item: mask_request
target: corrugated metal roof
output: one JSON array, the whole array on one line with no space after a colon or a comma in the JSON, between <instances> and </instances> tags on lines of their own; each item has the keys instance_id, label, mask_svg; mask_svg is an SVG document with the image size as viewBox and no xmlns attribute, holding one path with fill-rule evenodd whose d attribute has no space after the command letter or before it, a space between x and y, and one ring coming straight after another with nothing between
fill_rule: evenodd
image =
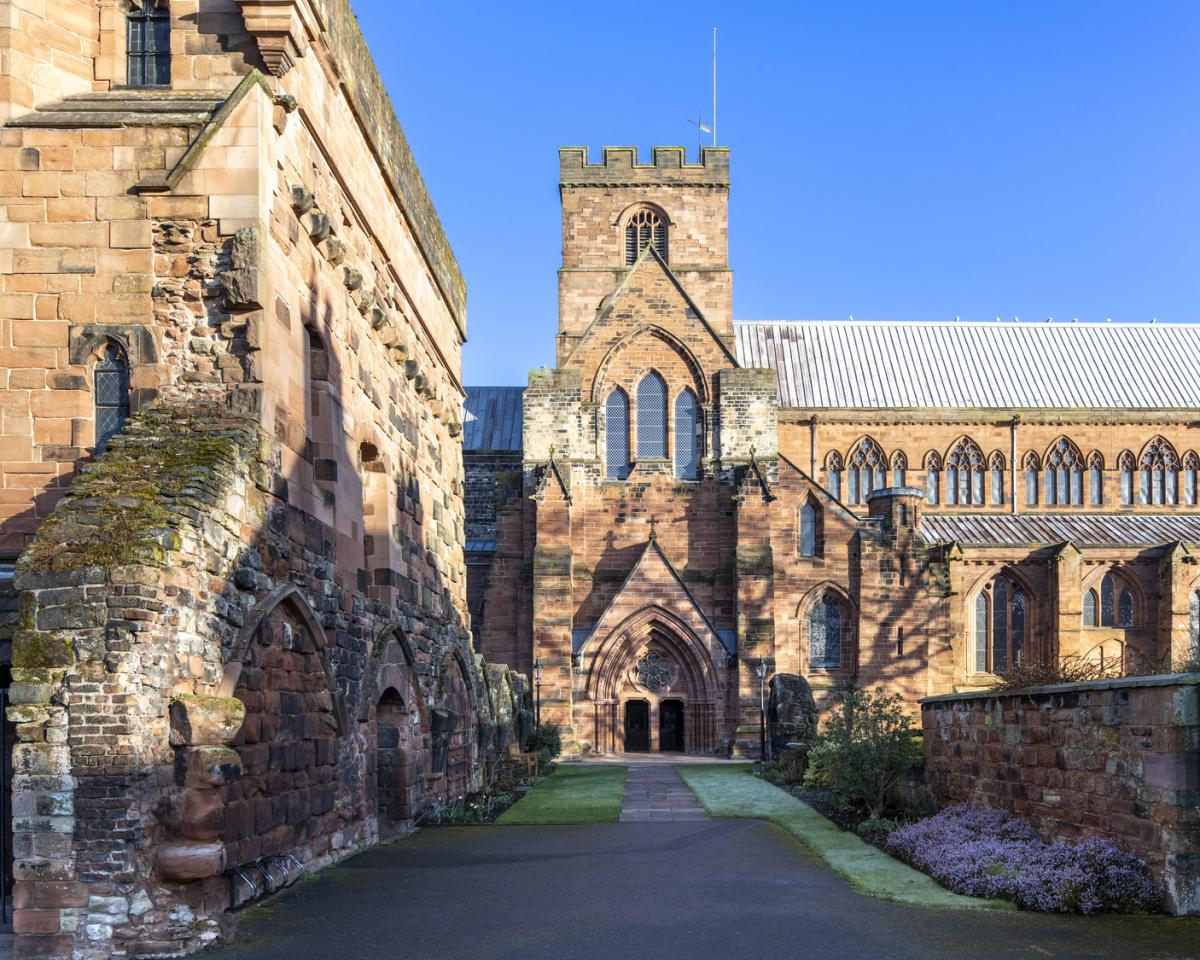
<instances>
[{"instance_id":1,"label":"corrugated metal roof","mask_svg":"<svg viewBox=\"0 0 1200 960\"><path fill-rule=\"evenodd\" d=\"M1200 406L1200 324L1010 323L817 321L789 323L736 322L737 357L742 366L775 368L783 406L803 408L914 408L947 407L1001 409L1044 408L1186 408Z\"/></svg>"},{"instance_id":2,"label":"corrugated metal roof","mask_svg":"<svg viewBox=\"0 0 1200 960\"><path fill-rule=\"evenodd\" d=\"M510 450L517 451L522 449L522 409L523 387L471 387L464 388L467 394L464 406L465 418L463 433L463 447L468 450Z\"/></svg>"},{"instance_id":3,"label":"corrugated metal roof","mask_svg":"<svg viewBox=\"0 0 1200 960\"><path fill-rule=\"evenodd\" d=\"M1200 542L1200 514L1147 514L1111 515L1078 513L1011 515L956 514L922 515L920 530L924 538L931 543L958 543L976 545L1005 545L1054 544L1069 541L1080 544L1160 545L1177 541Z\"/></svg>"}]
</instances>

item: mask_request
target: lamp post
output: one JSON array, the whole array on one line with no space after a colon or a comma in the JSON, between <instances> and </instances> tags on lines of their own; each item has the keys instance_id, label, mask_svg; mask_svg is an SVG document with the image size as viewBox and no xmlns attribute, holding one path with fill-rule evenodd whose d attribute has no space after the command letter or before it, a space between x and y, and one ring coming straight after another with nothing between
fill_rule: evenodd
<instances>
[{"instance_id":1,"label":"lamp post","mask_svg":"<svg viewBox=\"0 0 1200 960\"><path fill-rule=\"evenodd\" d=\"M540 717L542 664L539 657L533 662L533 672L536 695L535 704L535 727L540 729L541 724Z\"/></svg>"},{"instance_id":2,"label":"lamp post","mask_svg":"<svg viewBox=\"0 0 1200 960\"><path fill-rule=\"evenodd\" d=\"M755 671L760 681L760 762L765 762L766 758L765 745L765 679L767 671L767 665L765 659L760 657L755 666Z\"/></svg>"}]
</instances>

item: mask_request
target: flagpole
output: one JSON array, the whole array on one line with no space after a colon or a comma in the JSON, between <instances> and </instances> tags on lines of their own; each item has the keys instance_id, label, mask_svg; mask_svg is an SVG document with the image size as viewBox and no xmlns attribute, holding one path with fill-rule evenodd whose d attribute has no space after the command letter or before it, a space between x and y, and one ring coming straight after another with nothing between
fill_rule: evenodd
<instances>
[{"instance_id":1,"label":"flagpole","mask_svg":"<svg viewBox=\"0 0 1200 960\"><path fill-rule=\"evenodd\" d=\"M712 29L713 39L713 68L712 72L713 88L713 101L712 112L713 126L712 130L713 146L717 146L717 29L714 25Z\"/></svg>"}]
</instances>

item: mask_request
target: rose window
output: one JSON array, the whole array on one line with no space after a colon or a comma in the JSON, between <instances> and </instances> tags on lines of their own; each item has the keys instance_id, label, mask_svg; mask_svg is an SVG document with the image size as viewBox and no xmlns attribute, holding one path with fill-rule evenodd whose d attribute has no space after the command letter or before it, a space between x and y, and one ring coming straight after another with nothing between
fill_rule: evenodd
<instances>
[{"instance_id":1,"label":"rose window","mask_svg":"<svg viewBox=\"0 0 1200 960\"><path fill-rule=\"evenodd\" d=\"M638 683L647 689L653 691L658 691L669 687L672 681L672 667L669 661L660 654L652 652L642 657L636 664L636 675Z\"/></svg>"}]
</instances>

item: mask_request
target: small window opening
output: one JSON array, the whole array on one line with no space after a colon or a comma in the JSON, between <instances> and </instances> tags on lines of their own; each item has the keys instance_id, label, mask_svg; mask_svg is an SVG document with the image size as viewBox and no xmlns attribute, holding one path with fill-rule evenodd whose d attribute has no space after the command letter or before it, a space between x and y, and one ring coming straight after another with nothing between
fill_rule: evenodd
<instances>
[{"instance_id":1,"label":"small window opening","mask_svg":"<svg viewBox=\"0 0 1200 960\"><path fill-rule=\"evenodd\" d=\"M144 0L127 14L127 85L132 86L166 86L170 84L170 24L169 11L154 0Z\"/></svg>"}]
</instances>

